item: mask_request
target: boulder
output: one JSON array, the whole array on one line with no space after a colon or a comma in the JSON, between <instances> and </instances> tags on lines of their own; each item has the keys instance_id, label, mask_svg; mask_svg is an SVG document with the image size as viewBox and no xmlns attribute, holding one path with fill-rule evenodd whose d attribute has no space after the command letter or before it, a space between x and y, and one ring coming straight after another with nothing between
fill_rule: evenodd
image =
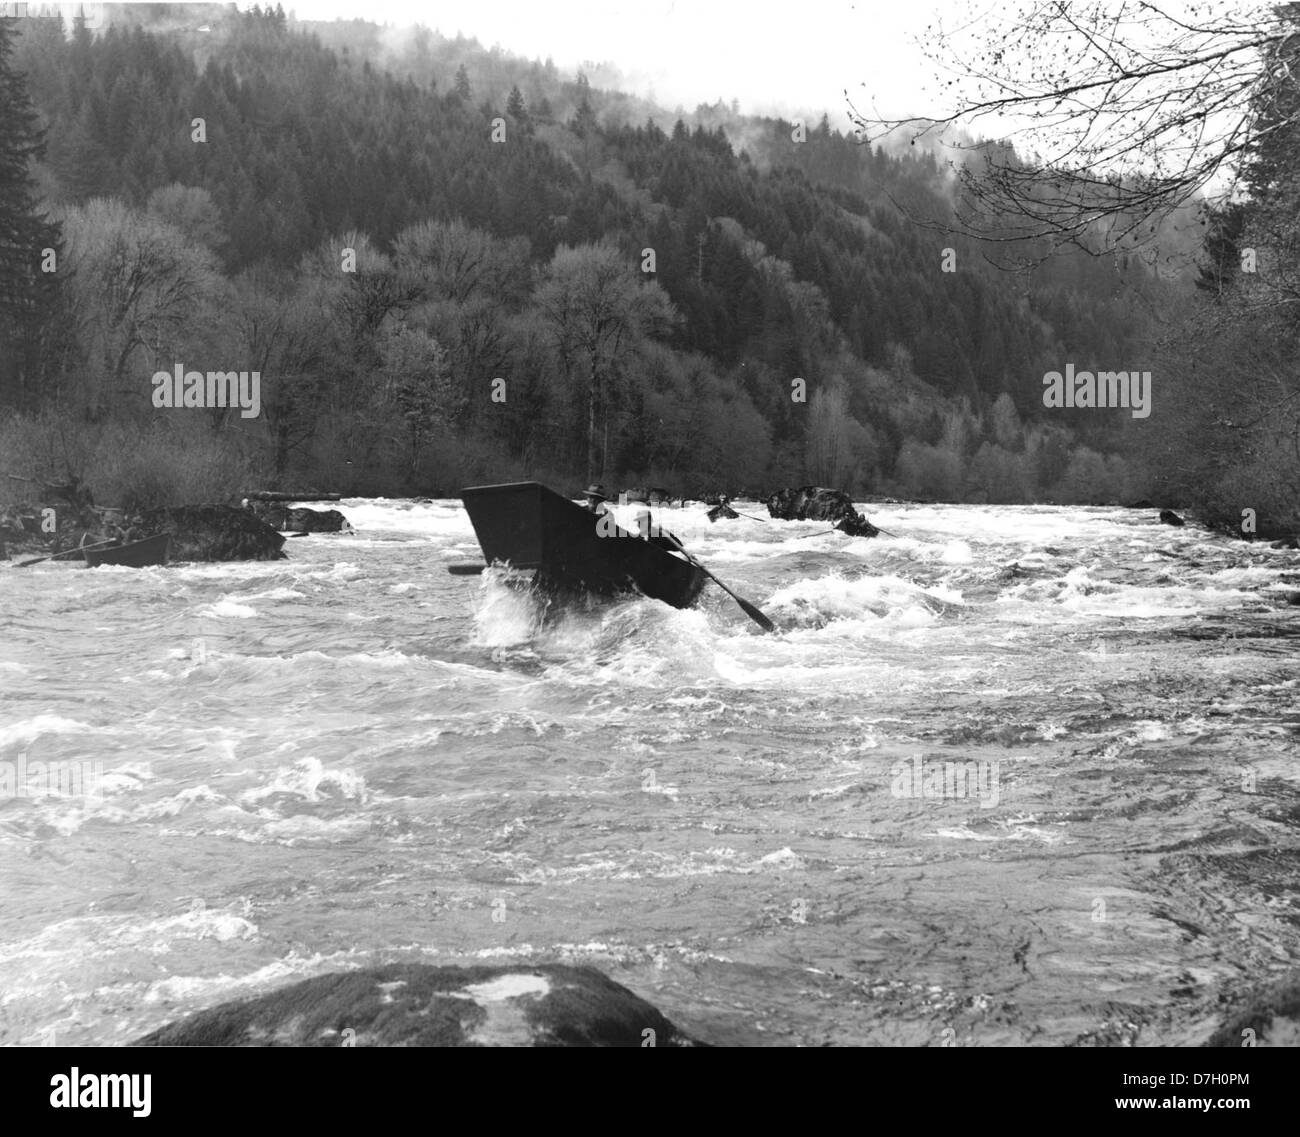
<instances>
[{"instance_id":1,"label":"boulder","mask_svg":"<svg viewBox=\"0 0 1300 1137\"><path fill-rule=\"evenodd\" d=\"M1159 518L1162 523L1173 526L1180 527L1185 525L1185 521L1172 510L1162 509L1159 514Z\"/></svg>"},{"instance_id":2,"label":"boulder","mask_svg":"<svg viewBox=\"0 0 1300 1137\"><path fill-rule=\"evenodd\" d=\"M770 496L766 503L770 514L773 518L785 520L821 520L832 522L835 528L853 536L875 537L880 531L855 510L849 496L842 491L820 487L805 486L780 490Z\"/></svg>"},{"instance_id":3,"label":"boulder","mask_svg":"<svg viewBox=\"0 0 1300 1137\"><path fill-rule=\"evenodd\" d=\"M354 529L342 513L337 510L316 510L299 507L288 511L288 528L299 532L350 532Z\"/></svg>"},{"instance_id":4,"label":"boulder","mask_svg":"<svg viewBox=\"0 0 1300 1137\"><path fill-rule=\"evenodd\" d=\"M284 560L282 549L285 540L274 528L262 521L249 510L227 505L203 504L143 511L136 520L136 527L142 536L151 536L164 532L172 534L171 558L178 561Z\"/></svg>"},{"instance_id":5,"label":"boulder","mask_svg":"<svg viewBox=\"0 0 1300 1137\"><path fill-rule=\"evenodd\" d=\"M258 500L248 500L247 509L255 516L277 530L304 532L333 532L352 531L352 527L343 514L337 510L318 510L301 507L290 508L283 503Z\"/></svg>"},{"instance_id":6,"label":"boulder","mask_svg":"<svg viewBox=\"0 0 1300 1137\"><path fill-rule=\"evenodd\" d=\"M136 1046L631 1046L704 1046L683 1033L650 1004L593 968L561 965L452 967L421 964L393 964L315 977L256 998L225 1003L164 1026L131 1043Z\"/></svg>"},{"instance_id":7,"label":"boulder","mask_svg":"<svg viewBox=\"0 0 1300 1137\"><path fill-rule=\"evenodd\" d=\"M1228 1047L1239 1048L1246 1045L1288 1047L1300 1046L1300 972L1293 973L1255 992L1237 1012L1227 1017L1216 1031L1203 1045L1209 1047Z\"/></svg>"}]
</instances>

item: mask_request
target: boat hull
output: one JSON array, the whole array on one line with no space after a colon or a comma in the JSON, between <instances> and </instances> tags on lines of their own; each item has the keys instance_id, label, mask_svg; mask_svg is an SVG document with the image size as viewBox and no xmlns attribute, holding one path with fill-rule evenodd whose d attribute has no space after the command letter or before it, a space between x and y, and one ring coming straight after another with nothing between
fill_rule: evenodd
<instances>
[{"instance_id":1,"label":"boat hull","mask_svg":"<svg viewBox=\"0 0 1300 1137\"><path fill-rule=\"evenodd\" d=\"M584 592L610 596L636 592L682 609L696 601L708 578L699 568L630 532L615 526L615 535L602 536L597 533L596 519L589 511L535 481L465 488L461 494L487 562L536 571L538 583L552 590Z\"/></svg>"},{"instance_id":2,"label":"boat hull","mask_svg":"<svg viewBox=\"0 0 1300 1137\"><path fill-rule=\"evenodd\" d=\"M83 555L89 568L101 565L117 565L131 567L146 567L168 564L170 549L170 534L163 534L125 545L84 550Z\"/></svg>"}]
</instances>

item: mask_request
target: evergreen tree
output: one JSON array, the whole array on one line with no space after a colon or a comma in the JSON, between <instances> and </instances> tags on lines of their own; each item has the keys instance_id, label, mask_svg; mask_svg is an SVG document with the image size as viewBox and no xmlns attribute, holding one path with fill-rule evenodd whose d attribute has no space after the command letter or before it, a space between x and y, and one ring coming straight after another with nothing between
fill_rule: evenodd
<instances>
[{"instance_id":1,"label":"evergreen tree","mask_svg":"<svg viewBox=\"0 0 1300 1137\"><path fill-rule=\"evenodd\" d=\"M29 163L43 155L44 142L23 76L11 64L15 20L0 17L0 147L0 403L26 404L34 401L50 354L42 350L57 299L57 274L40 271L48 249L58 258L62 253L60 227L49 222L38 208Z\"/></svg>"},{"instance_id":2,"label":"evergreen tree","mask_svg":"<svg viewBox=\"0 0 1300 1137\"><path fill-rule=\"evenodd\" d=\"M466 102L470 101L472 97L472 92L467 72L463 64L458 69L455 76L454 90L459 97Z\"/></svg>"},{"instance_id":3,"label":"evergreen tree","mask_svg":"<svg viewBox=\"0 0 1300 1137\"><path fill-rule=\"evenodd\" d=\"M1229 203L1223 209L1210 213L1210 226L1204 242L1204 252L1209 264L1201 264L1195 283L1202 290L1218 296L1234 282L1239 267L1240 255L1238 246L1246 218L1246 212L1241 203Z\"/></svg>"},{"instance_id":4,"label":"evergreen tree","mask_svg":"<svg viewBox=\"0 0 1300 1137\"><path fill-rule=\"evenodd\" d=\"M598 121L585 91L581 98L574 116L570 123L570 129L580 137L586 138L598 130Z\"/></svg>"},{"instance_id":5,"label":"evergreen tree","mask_svg":"<svg viewBox=\"0 0 1300 1137\"><path fill-rule=\"evenodd\" d=\"M515 120L521 122L526 119L526 109L522 94L518 86L514 85L511 89L507 103L507 113Z\"/></svg>"}]
</instances>

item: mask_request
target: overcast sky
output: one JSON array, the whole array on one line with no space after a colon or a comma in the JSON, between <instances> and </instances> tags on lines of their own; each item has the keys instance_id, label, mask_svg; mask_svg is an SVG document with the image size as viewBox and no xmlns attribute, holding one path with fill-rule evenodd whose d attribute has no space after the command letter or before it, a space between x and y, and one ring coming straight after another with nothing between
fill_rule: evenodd
<instances>
[{"instance_id":1,"label":"overcast sky","mask_svg":"<svg viewBox=\"0 0 1300 1137\"><path fill-rule=\"evenodd\" d=\"M611 0L282 0L284 7L302 19L360 18L398 25L422 23L447 35L463 34L528 58L552 57L558 66L572 69L585 60L614 63L640 94L652 88L658 101L669 108L737 98L746 113L776 113L823 109L831 112L833 125L846 129L844 89L857 96L873 91L881 111L925 114L937 104L921 89L930 72L913 40L940 8L951 18L970 7L931 0L802 0L787 4L709 0L645 0L636 4Z\"/></svg>"}]
</instances>

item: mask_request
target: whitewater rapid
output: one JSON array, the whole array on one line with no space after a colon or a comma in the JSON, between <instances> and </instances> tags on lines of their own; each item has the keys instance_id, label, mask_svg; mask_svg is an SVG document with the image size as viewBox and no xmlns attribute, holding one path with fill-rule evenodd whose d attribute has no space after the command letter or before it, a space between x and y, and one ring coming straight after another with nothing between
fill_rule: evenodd
<instances>
[{"instance_id":1,"label":"whitewater rapid","mask_svg":"<svg viewBox=\"0 0 1300 1137\"><path fill-rule=\"evenodd\" d=\"M38 791L51 770L85 772L80 791L0 795L0 1043L119 1044L188 1010L327 970L393 961L575 960L598 965L704 1040L753 1044L1183 1042L1194 1040L1224 992L1283 968L1297 956L1296 606L1297 554L1158 524L1151 513L1100 508L862 505L892 537L850 539L818 522L708 521L701 506L656 511L699 559L781 628L765 637L716 586L686 612L642 598L548 615L497 572L452 577L444 566L480 556L460 503L350 500L339 505L357 532L288 541L289 561L131 569L50 564L0 572L0 771Z\"/></svg>"}]
</instances>

